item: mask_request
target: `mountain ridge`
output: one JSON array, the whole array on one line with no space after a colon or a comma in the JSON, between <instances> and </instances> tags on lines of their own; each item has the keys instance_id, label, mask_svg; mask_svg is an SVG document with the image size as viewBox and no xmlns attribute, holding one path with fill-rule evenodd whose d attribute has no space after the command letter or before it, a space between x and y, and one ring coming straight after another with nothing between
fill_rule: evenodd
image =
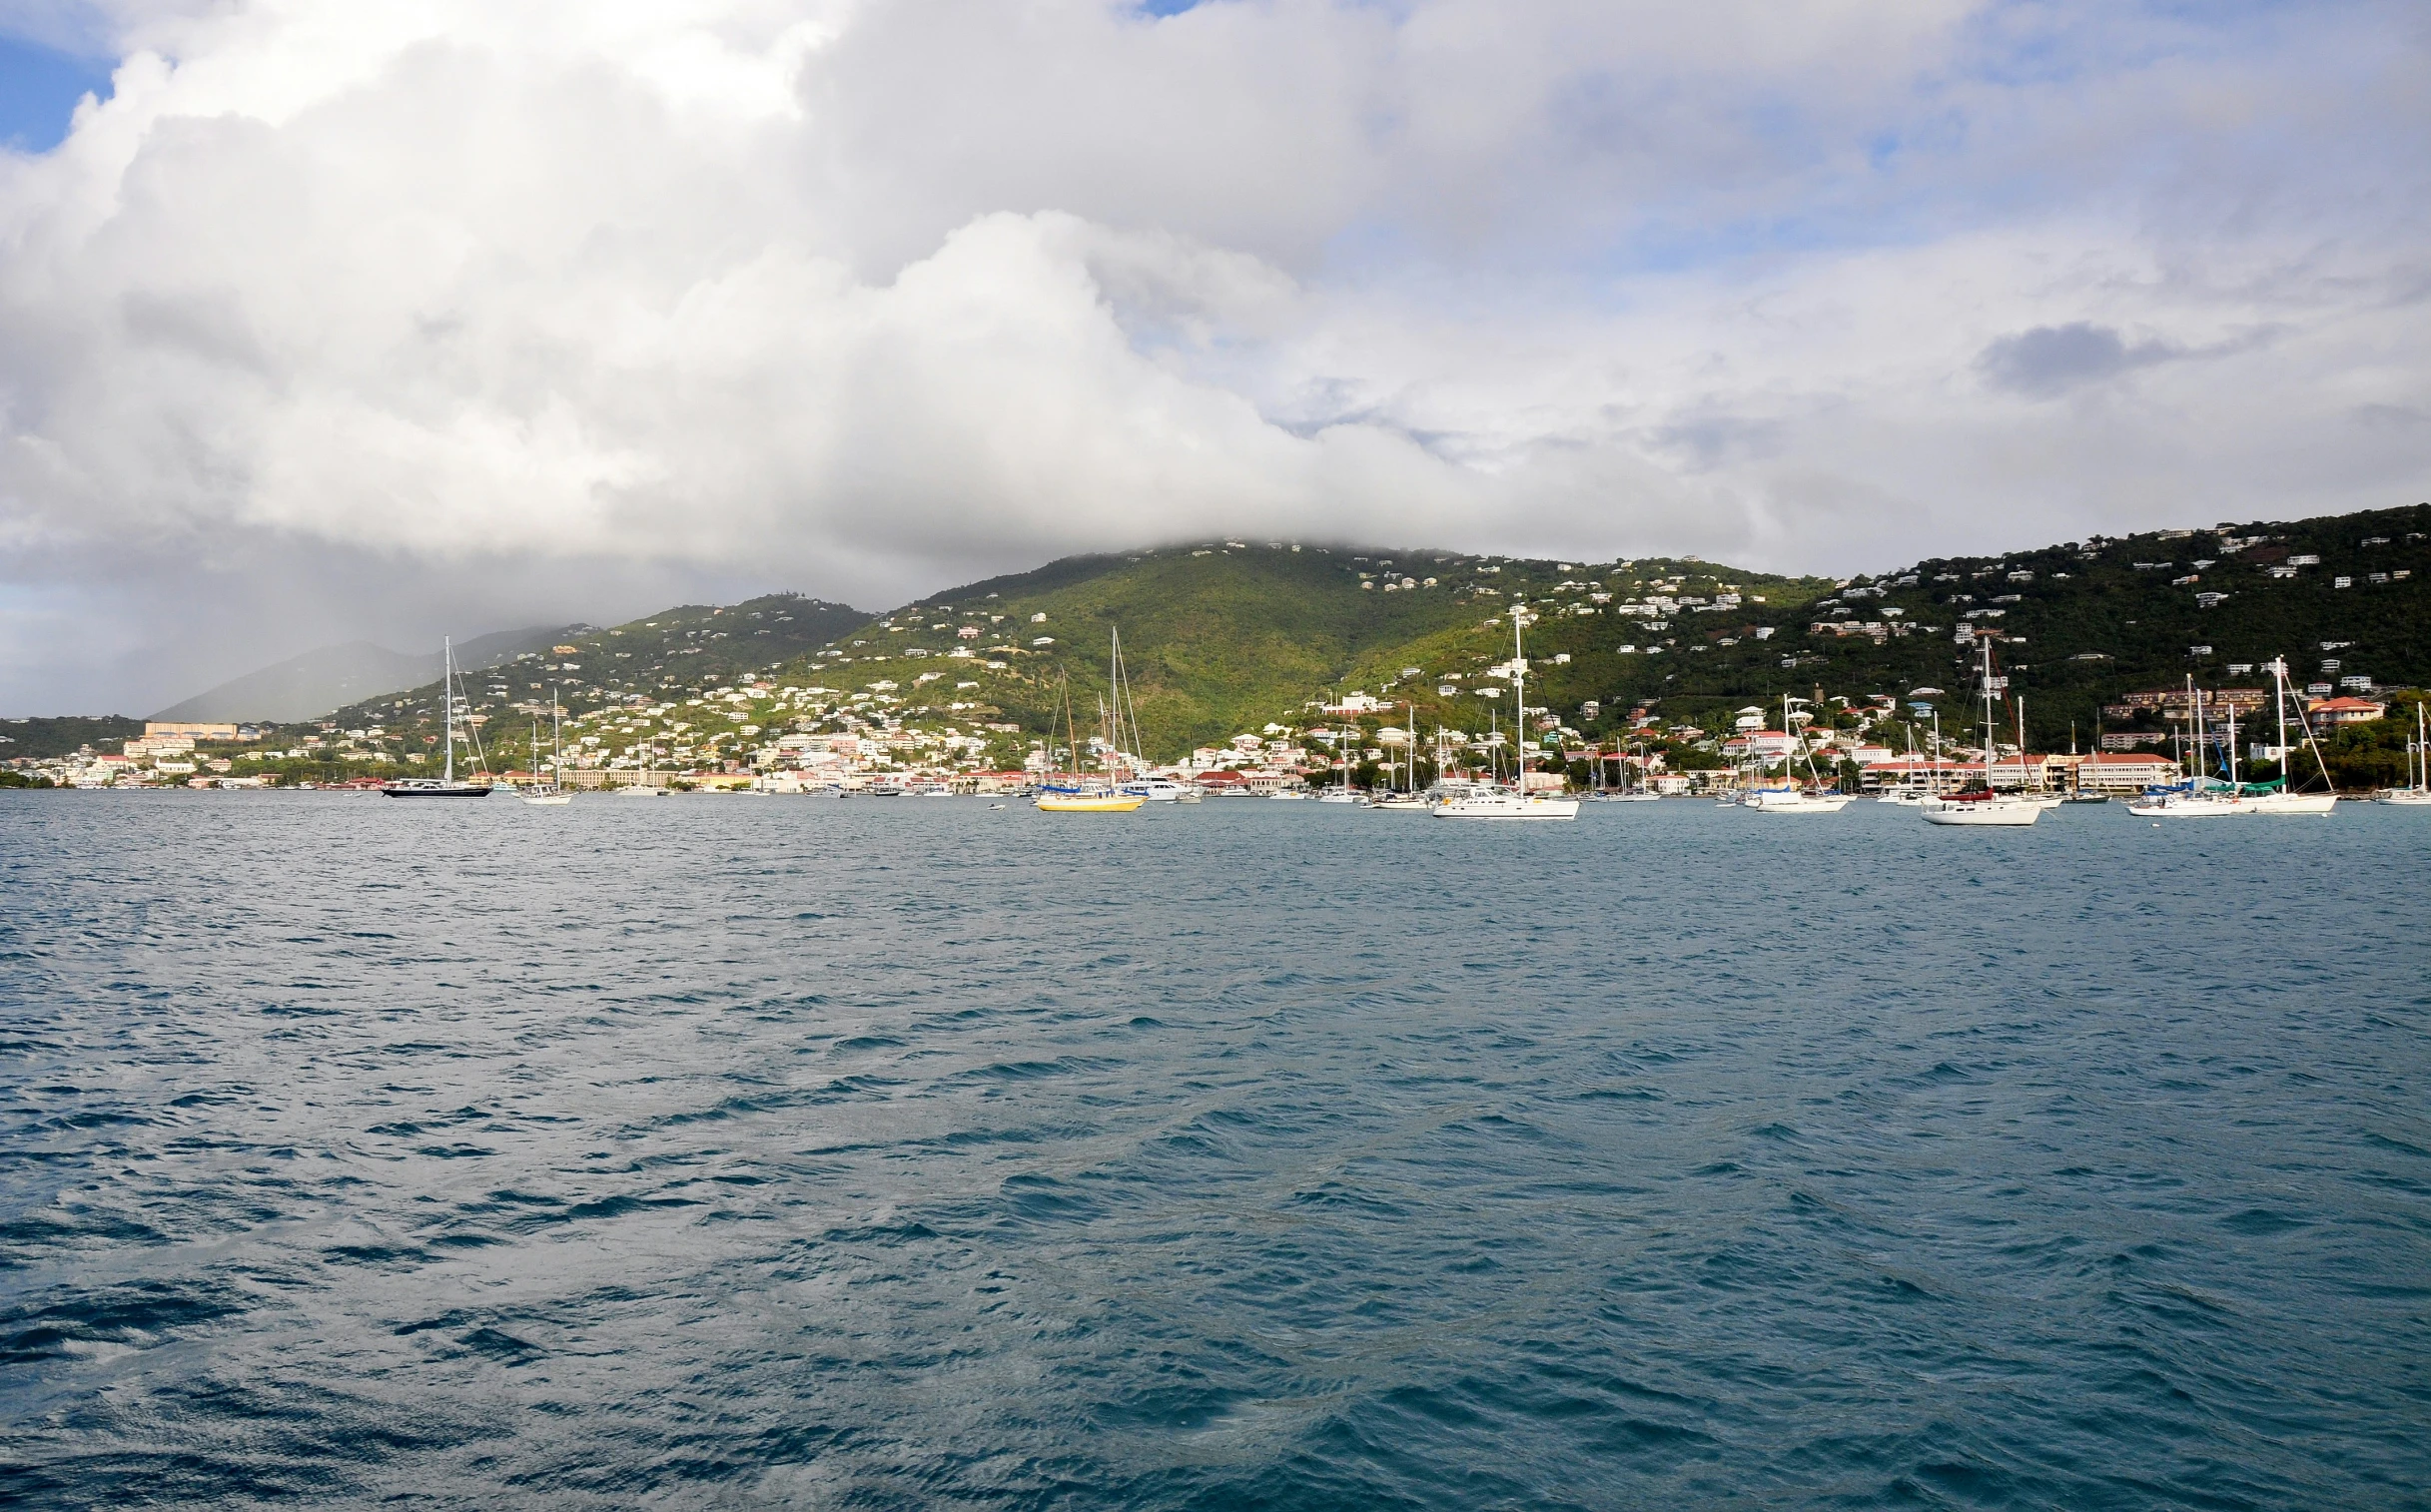
<instances>
[{"instance_id":1,"label":"mountain ridge","mask_svg":"<svg viewBox=\"0 0 2431 1512\"><path fill-rule=\"evenodd\" d=\"M1630 557L1602 562L1224 539L1066 558L931 594L881 615L792 594L677 609L569 638L574 654L521 652L467 682L472 711L486 719L542 717L554 692L597 759L630 759L642 741L670 761L739 761L787 730L926 731L963 762L1013 766L1066 719L1087 727L1106 688L1109 637L1119 627L1152 758L1169 760L1235 735L1339 720L1313 708L1353 688L1421 725L1476 732L1510 723L1510 608L1527 604L1530 707L1576 738L1606 741L1650 725L1665 732L1726 730L1736 708L1799 697L1890 698L1961 729L1976 647L1989 638L2025 700L2031 743L2048 749L2090 742L2120 695L2182 684L2251 686L2272 654L2288 655L2301 684L2418 685L2431 679L2431 504L2341 515L2096 537L1984 557L1936 557L1890 572L1831 578L1764 573L1686 557ZM436 737L435 685L426 684L338 708L319 722L362 732L355 760L423 749ZM663 711L707 702L716 718Z\"/></svg>"},{"instance_id":2,"label":"mountain ridge","mask_svg":"<svg viewBox=\"0 0 2431 1512\"><path fill-rule=\"evenodd\" d=\"M231 721L253 723L293 723L308 720L351 702L434 680L442 666L442 650L414 653L397 652L365 639L311 650L239 676L148 716L149 720ZM563 626L536 626L473 637L454 649L459 667L476 671L591 628L580 623Z\"/></svg>"}]
</instances>

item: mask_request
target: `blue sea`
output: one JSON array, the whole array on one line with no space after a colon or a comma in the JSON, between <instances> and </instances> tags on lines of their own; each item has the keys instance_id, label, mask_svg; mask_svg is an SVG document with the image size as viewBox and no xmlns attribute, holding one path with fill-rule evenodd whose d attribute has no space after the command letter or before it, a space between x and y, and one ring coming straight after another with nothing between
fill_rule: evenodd
<instances>
[{"instance_id":1,"label":"blue sea","mask_svg":"<svg viewBox=\"0 0 2431 1512\"><path fill-rule=\"evenodd\" d=\"M1590 806L1575 825L1479 826L1329 807L1232 801L1069 817L975 800L581 799L566 809L278 793L0 793L0 1504L46 1507L814 1508L2431 1507L2431 812L2344 805L2333 817L2154 826L2115 807L2059 809L2030 830L1947 830L1871 803L1835 816L1764 816L1692 802Z\"/></svg>"}]
</instances>

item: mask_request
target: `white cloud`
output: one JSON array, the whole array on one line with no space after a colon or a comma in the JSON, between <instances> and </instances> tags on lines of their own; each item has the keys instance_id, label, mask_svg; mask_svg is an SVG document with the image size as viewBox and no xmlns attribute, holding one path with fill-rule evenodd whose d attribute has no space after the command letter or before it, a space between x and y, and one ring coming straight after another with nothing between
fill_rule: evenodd
<instances>
[{"instance_id":1,"label":"white cloud","mask_svg":"<svg viewBox=\"0 0 2431 1512\"><path fill-rule=\"evenodd\" d=\"M125 3L42 15L47 31L115 40L117 87L50 155L0 159L0 584L8 702L168 701L201 675L365 630L399 637L656 606L649 594L783 584L874 603L1071 550L1225 529L1588 553L1669 548L1780 565L1848 567L2168 519L2307 513L2418 496L2424 377L2424 37L2396 5L2199 16L2122 6L1652 4L1225 0L1162 21L1111 0L612 4ZM73 606L109 604L112 636L78 637Z\"/></svg>"}]
</instances>

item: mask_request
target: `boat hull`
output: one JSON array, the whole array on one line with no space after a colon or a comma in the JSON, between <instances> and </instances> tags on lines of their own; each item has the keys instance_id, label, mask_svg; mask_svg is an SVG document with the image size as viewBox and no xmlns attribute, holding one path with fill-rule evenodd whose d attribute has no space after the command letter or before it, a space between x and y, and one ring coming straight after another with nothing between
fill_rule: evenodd
<instances>
[{"instance_id":1,"label":"boat hull","mask_svg":"<svg viewBox=\"0 0 2431 1512\"><path fill-rule=\"evenodd\" d=\"M437 782L433 781L425 784L398 783L385 786L381 790L384 796L396 798L486 798L493 790L490 785Z\"/></svg>"},{"instance_id":2,"label":"boat hull","mask_svg":"<svg viewBox=\"0 0 2431 1512\"><path fill-rule=\"evenodd\" d=\"M2335 794L2298 794L2278 793L2253 796L2238 800L2260 814L2308 815L2332 813L2338 800Z\"/></svg>"},{"instance_id":3,"label":"boat hull","mask_svg":"<svg viewBox=\"0 0 2431 1512\"><path fill-rule=\"evenodd\" d=\"M1580 800L1569 798L1490 796L1449 800L1431 810L1433 817L1456 820L1506 821L1576 820L1580 807Z\"/></svg>"},{"instance_id":4,"label":"boat hull","mask_svg":"<svg viewBox=\"0 0 2431 1512\"><path fill-rule=\"evenodd\" d=\"M1097 813L1136 811L1149 801L1143 796L1124 794L1111 795L1041 795L1035 801L1035 807L1046 812Z\"/></svg>"},{"instance_id":5,"label":"boat hull","mask_svg":"<svg viewBox=\"0 0 2431 1512\"><path fill-rule=\"evenodd\" d=\"M2227 798L2172 796L2155 802L2129 803L2128 812L2141 818L2203 818L2306 815L2328 815L2337 801L2334 794L2271 795Z\"/></svg>"},{"instance_id":6,"label":"boat hull","mask_svg":"<svg viewBox=\"0 0 2431 1512\"><path fill-rule=\"evenodd\" d=\"M1799 793L1759 792L1748 796L1744 806L1758 812L1788 814L1813 814L1836 813L1855 800L1849 795L1814 795Z\"/></svg>"},{"instance_id":7,"label":"boat hull","mask_svg":"<svg viewBox=\"0 0 2431 1512\"><path fill-rule=\"evenodd\" d=\"M1923 810L1920 817L1927 823L1939 826L1983 827L2021 827L2033 825L2044 810L2037 804L2007 804L1972 803L1968 804L1948 804Z\"/></svg>"}]
</instances>

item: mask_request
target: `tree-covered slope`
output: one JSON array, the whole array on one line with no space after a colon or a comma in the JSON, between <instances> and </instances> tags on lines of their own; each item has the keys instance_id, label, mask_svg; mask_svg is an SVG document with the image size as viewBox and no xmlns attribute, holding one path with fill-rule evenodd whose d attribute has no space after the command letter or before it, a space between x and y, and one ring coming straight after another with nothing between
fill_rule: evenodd
<instances>
[{"instance_id":1,"label":"tree-covered slope","mask_svg":"<svg viewBox=\"0 0 2431 1512\"><path fill-rule=\"evenodd\" d=\"M1557 709L1591 696L1622 703L1662 697L1667 714L1790 691L1856 694L1963 687L1975 653L1956 634L1963 623L1993 633L2004 669L2026 698L2030 730L2037 743L2064 743L2070 725L2089 736L2104 702L2135 690L2178 686L2190 675L2203 687L2268 685L2258 666L2283 654L2300 684L2363 675L2382 685L2418 685L2431 676L2431 505L2287 522L2250 522L2060 544L1994 557L1941 558L1841 584L1784 614L1785 600L1728 613L1677 614L1659 639L1665 655L1611 653L1624 638L1555 619L1542 646L1580 652L1547 686Z\"/></svg>"},{"instance_id":2,"label":"tree-covered slope","mask_svg":"<svg viewBox=\"0 0 2431 1512\"><path fill-rule=\"evenodd\" d=\"M908 709L987 714L1041 734L1068 679L1086 730L1105 679L1107 628L1121 627L1154 757L1268 723L1309 724L1308 700L1350 687L1411 707L1418 724L1470 730L1511 714L1507 687L1485 672L1509 658L1509 607L1524 602L1531 618L1529 702L1588 732L1612 730L1649 704L1670 720L1708 721L1723 709L1783 695L1963 692L1976 654L1962 624L1993 637L2040 744L2090 737L2105 700L2194 678L2205 687L2254 684L2257 665L2283 653L2302 684L2366 674L2380 684L2420 684L2431 675L2431 505L2353 515L2099 538L1987 557L1940 558L1857 579L1789 578L1679 558L1599 563L1227 542L1066 560L937 595L865 625L804 667L843 691L898 682ZM947 674L922 657L949 657L957 645L998 649Z\"/></svg>"},{"instance_id":3,"label":"tree-covered slope","mask_svg":"<svg viewBox=\"0 0 2431 1512\"><path fill-rule=\"evenodd\" d=\"M464 712L479 716L493 745L503 729L520 728L533 709L546 710L552 689L570 715L645 694L655 697L766 673L868 618L851 606L790 594L773 594L728 606L684 605L607 629L587 627L567 631L567 639L463 675ZM441 718L436 680L340 707L313 724L381 732L367 746L402 754L431 746Z\"/></svg>"},{"instance_id":4,"label":"tree-covered slope","mask_svg":"<svg viewBox=\"0 0 2431 1512\"><path fill-rule=\"evenodd\" d=\"M977 714L1042 736L1056 719L1068 686L1085 736L1107 683L1110 631L1119 628L1150 757L1162 760L1268 722L1313 723L1308 702L1353 689L1415 706L1420 724L1485 725L1488 705L1470 692L1483 668L1509 658L1508 605L1520 600L1592 607L1604 577L1714 595L1728 587L1787 607L1832 590L1829 580L1784 578L1685 560L1636 560L1625 570L1428 550L1362 550L1237 541L1219 541L1118 555L1073 558L939 594L872 621L804 663L797 674L838 690L900 693L909 713Z\"/></svg>"},{"instance_id":5,"label":"tree-covered slope","mask_svg":"<svg viewBox=\"0 0 2431 1512\"><path fill-rule=\"evenodd\" d=\"M48 758L71 754L88 745L98 751L116 751L122 741L143 734L143 722L121 715L0 718L0 762Z\"/></svg>"}]
</instances>

